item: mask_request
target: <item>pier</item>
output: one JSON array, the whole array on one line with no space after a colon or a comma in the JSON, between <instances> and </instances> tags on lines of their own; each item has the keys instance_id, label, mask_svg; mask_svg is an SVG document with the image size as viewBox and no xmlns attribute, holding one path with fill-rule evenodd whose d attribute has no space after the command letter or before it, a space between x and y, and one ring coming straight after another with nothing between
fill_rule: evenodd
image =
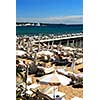
<instances>
[{"instance_id":1,"label":"pier","mask_svg":"<svg viewBox=\"0 0 100 100\"><path fill-rule=\"evenodd\" d=\"M48 39L36 41L33 42L36 43L40 43L38 42L43 43L49 44L48 43L51 45L54 44L59 45L57 44L65 45L73 47L78 47L83 48L83 35L79 35L77 36L63 37L58 38Z\"/></svg>"},{"instance_id":2,"label":"pier","mask_svg":"<svg viewBox=\"0 0 100 100\"><path fill-rule=\"evenodd\" d=\"M57 35L58 36L55 35L51 36L53 35L47 36L31 36L17 37L17 40L27 39L28 40L33 44L35 43L36 44L44 43L48 45L63 45L73 47L83 48L83 34L82 33L78 33L76 34L71 34Z\"/></svg>"}]
</instances>

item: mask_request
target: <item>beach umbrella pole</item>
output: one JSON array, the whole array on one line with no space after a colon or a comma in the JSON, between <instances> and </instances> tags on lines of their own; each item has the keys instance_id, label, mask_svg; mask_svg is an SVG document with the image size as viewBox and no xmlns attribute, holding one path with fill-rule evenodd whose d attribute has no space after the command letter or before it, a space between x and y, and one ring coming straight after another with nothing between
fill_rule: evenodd
<instances>
[{"instance_id":1,"label":"beach umbrella pole","mask_svg":"<svg viewBox=\"0 0 100 100\"><path fill-rule=\"evenodd\" d=\"M55 95L55 87L54 85L53 91L53 95L54 99L56 98Z\"/></svg>"}]
</instances>

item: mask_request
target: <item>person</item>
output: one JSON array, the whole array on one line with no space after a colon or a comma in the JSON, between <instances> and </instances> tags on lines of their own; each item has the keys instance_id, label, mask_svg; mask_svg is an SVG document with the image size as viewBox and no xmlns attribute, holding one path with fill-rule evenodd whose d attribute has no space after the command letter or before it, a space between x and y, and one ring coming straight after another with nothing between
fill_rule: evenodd
<instances>
[{"instance_id":1,"label":"person","mask_svg":"<svg viewBox=\"0 0 100 100\"><path fill-rule=\"evenodd\" d=\"M16 60L16 65L18 65L20 63L19 60Z\"/></svg>"}]
</instances>

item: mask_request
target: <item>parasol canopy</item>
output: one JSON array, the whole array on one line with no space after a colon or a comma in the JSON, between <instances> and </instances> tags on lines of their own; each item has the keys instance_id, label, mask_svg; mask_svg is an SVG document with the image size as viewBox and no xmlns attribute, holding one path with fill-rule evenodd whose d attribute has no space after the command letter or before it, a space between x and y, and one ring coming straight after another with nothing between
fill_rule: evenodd
<instances>
[{"instance_id":1,"label":"parasol canopy","mask_svg":"<svg viewBox=\"0 0 100 100\"><path fill-rule=\"evenodd\" d=\"M52 47L57 48L57 45L52 45Z\"/></svg>"},{"instance_id":2,"label":"parasol canopy","mask_svg":"<svg viewBox=\"0 0 100 100\"><path fill-rule=\"evenodd\" d=\"M75 61L76 64L80 64L83 63L83 58L81 58Z\"/></svg>"},{"instance_id":3,"label":"parasol canopy","mask_svg":"<svg viewBox=\"0 0 100 100\"><path fill-rule=\"evenodd\" d=\"M41 51L36 54L39 55L43 55L41 54L48 55L52 56L53 54L53 52L51 52L47 50L48 51Z\"/></svg>"},{"instance_id":4,"label":"parasol canopy","mask_svg":"<svg viewBox=\"0 0 100 100\"><path fill-rule=\"evenodd\" d=\"M17 56L21 56L25 54L26 54L26 52L22 50L16 50L16 54Z\"/></svg>"},{"instance_id":5,"label":"parasol canopy","mask_svg":"<svg viewBox=\"0 0 100 100\"><path fill-rule=\"evenodd\" d=\"M71 47L67 47L63 46L62 49L67 50L69 50L72 51L77 49Z\"/></svg>"},{"instance_id":6,"label":"parasol canopy","mask_svg":"<svg viewBox=\"0 0 100 100\"><path fill-rule=\"evenodd\" d=\"M54 100L56 97L56 96L57 90L55 94L55 89L56 91L55 86L61 85L59 84L66 86L64 85L68 85L71 81L72 80L68 78L63 75L59 74L55 71L55 73L50 74L43 76L39 79L39 82L42 84L48 84L52 86L54 86L54 90L53 88L54 92L53 95L52 93Z\"/></svg>"},{"instance_id":7,"label":"parasol canopy","mask_svg":"<svg viewBox=\"0 0 100 100\"><path fill-rule=\"evenodd\" d=\"M55 95L56 97L55 88L55 86L61 85L59 84L66 86L64 85L68 85L71 81L72 80L68 78L63 75L59 74L55 71L55 73L50 74L43 76L39 79L39 82L42 84L47 84L48 86L48 84L52 86L54 86L54 90L53 88L54 92L53 95L52 93L54 100L56 98ZM56 92L57 92L57 91L56 90Z\"/></svg>"},{"instance_id":8,"label":"parasol canopy","mask_svg":"<svg viewBox=\"0 0 100 100\"><path fill-rule=\"evenodd\" d=\"M66 85L68 85L71 81L71 79L66 77L63 75L59 74L56 72L54 73L43 76L39 79L39 82L44 84L55 85L53 86L60 85L61 84L65 86Z\"/></svg>"}]
</instances>

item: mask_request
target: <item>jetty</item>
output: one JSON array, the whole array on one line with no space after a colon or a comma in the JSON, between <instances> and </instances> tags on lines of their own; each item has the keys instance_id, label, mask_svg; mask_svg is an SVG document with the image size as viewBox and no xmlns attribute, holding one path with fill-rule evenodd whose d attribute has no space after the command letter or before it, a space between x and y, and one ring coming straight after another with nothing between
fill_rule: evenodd
<instances>
[{"instance_id":1,"label":"jetty","mask_svg":"<svg viewBox=\"0 0 100 100\"><path fill-rule=\"evenodd\" d=\"M37 43L35 44L43 43L51 45L57 44L55 45L64 45L72 47L76 47L83 48L83 33L78 33L76 34L68 34L58 35L54 35L50 34L52 35L48 35L42 36L43 35L39 36L31 36L17 37L17 39L27 39L31 41L31 43Z\"/></svg>"},{"instance_id":2,"label":"jetty","mask_svg":"<svg viewBox=\"0 0 100 100\"><path fill-rule=\"evenodd\" d=\"M83 34L81 34L79 35L72 36L66 37L68 36L62 37L61 37L50 39L46 39L42 40L34 41L34 43L40 43L38 42L43 43L47 43L45 44L49 43L51 45L52 44L57 44L55 45L59 44L64 45L64 44L68 46L74 47L78 47L83 48Z\"/></svg>"}]
</instances>

